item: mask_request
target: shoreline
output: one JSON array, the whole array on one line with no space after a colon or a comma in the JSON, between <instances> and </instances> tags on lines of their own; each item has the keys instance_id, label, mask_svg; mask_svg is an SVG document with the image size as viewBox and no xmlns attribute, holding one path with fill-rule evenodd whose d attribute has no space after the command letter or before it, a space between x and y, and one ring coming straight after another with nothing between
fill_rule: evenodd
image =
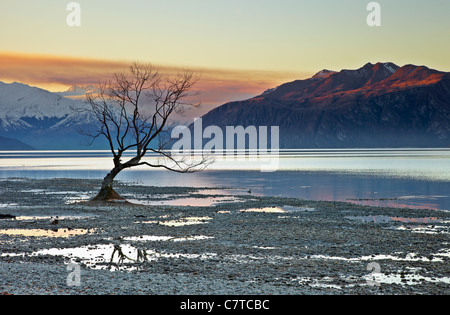
<instances>
[{"instance_id":1,"label":"shoreline","mask_svg":"<svg viewBox=\"0 0 450 315\"><path fill-rule=\"evenodd\" d=\"M95 294L210 295L259 294L288 295L311 294L450 294L450 215L449 211L364 206L345 202L311 201L293 198L263 197L237 191L220 194L221 188L151 187L120 183L115 188L124 198L141 204L109 203L100 205L83 202L94 196L99 186L100 180L64 179L41 180L23 179L4 179L0 188L0 214L17 216L16 220L0 219L0 291L12 294ZM72 287L67 286L69 262L81 267L80 286ZM63 235L27 236L19 234L24 231L57 231ZM173 205L174 201L190 199L199 202L198 206ZM369 269L374 263L380 270ZM11 234L14 229L18 234Z\"/></svg>"}]
</instances>

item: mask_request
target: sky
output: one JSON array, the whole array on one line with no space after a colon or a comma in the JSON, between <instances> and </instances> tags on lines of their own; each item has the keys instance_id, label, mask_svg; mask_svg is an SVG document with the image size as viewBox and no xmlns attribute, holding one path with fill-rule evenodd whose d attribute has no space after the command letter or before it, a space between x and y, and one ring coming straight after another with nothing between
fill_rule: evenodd
<instances>
[{"instance_id":1,"label":"sky","mask_svg":"<svg viewBox=\"0 0 450 315\"><path fill-rule=\"evenodd\" d=\"M335 70L360 68L368 62L393 62L400 66L407 64L423 65L443 71L450 71L450 0L389 0L377 1L381 8L381 26L369 27L367 21L369 0L116 0L78 0L81 26L70 27L67 23L69 0L0 0L0 81L9 82L17 81L56 91L62 91L73 85L93 84L128 66L132 61L149 62L164 69L189 68L202 74L199 86L206 104L223 103L227 101L247 98L294 79L305 79L323 69Z\"/></svg>"}]
</instances>

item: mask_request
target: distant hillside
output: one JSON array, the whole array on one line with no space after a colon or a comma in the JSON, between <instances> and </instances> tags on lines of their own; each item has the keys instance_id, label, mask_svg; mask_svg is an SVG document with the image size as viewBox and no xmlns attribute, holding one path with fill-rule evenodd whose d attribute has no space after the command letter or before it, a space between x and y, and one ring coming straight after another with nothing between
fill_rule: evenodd
<instances>
[{"instance_id":1,"label":"distant hillside","mask_svg":"<svg viewBox=\"0 0 450 315\"><path fill-rule=\"evenodd\" d=\"M282 148L340 148L371 147L450 147L450 73L430 69L424 66L407 65L400 67L392 63L368 64L359 69L336 72L324 70L309 79L291 82L267 91L261 95L245 101L228 103L213 110L203 116L203 126L216 125L222 128L226 126L280 126L280 142Z\"/></svg>"}]
</instances>

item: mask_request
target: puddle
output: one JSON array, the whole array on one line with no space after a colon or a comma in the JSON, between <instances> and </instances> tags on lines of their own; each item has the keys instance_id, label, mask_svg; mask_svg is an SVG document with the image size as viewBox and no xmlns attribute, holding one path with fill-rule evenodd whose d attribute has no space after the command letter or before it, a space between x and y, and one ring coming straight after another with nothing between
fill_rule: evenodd
<instances>
[{"instance_id":1,"label":"puddle","mask_svg":"<svg viewBox=\"0 0 450 315\"><path fill-rule=\"evenodd\" d=\"M255 208L240 210L240 212L245 212L264 213L279 213L298 212L302 212L315 211L315 208L302 207L288 206L283 206L281 207L271 207L259 208Z\"/></svg>"},{"instance_id":2,"label":"puddle","mask_svg":"<svg viewBox=\"0 0 450 315\"><path fill-rule=\"evenodd\" d=\"M292 280L292 281L297 283L303 286L307 285L311 287L311 288L328 289L335 289L339 290L343 289L342 285L338 285L331 283L337 280L330 277L325 277L318 279L313 278L309 277L302 277L300 278L298 277Z\"/></svg>"},{"instance_id":3,"label":"puddle","mask_svg":"<svg viewBox=\"0 0 450 315\"><path fill-rule=\"evenodd\" d=\"M401 217L379 216L349 216L345 218L347 218L353 220L357 220L368 223L388 223L392 222L413 223L430 224L439 223L443 223L444 221L435 217L421 218L411 218Z\"/></svg>"},{"instance_id":4,"label":"puddle","mask_svg":"<svg viewBox=\"0 0 450 315\"><path fill-rule=\"evenodd\" d=\"M333 277L314 278L308 277L298 277L292 280L302 285L307 285L313 288L317 288L341 290L345 289L347 287L354 287L355 285L364 286L376 286L391 285L410 286L419 285L425 283L439 283L450 284L450 277L429 277L420 274L421 268L406 268L398 273L394 273L386 274L381 272L379 273L373 273L360 277L340 277L337 279Z\"/></svg>"},{"instance_id":5,"label":"puddle","mask_svg":"<svg viewBox=\"0 0 450 315\"><path fill-rule=\"evenodd\" d=\"M421 270L418 268L407 268L407 269L399 273L392 274L376 273L363 277L368 281L380 284L394 284L406 286L411 286L420 284L424 282L427 283L443 283L450 284L450 277L429 277L421 275L418 272Z\"/></svg>"},{"instance_id":6,"label":"puddle","mask_svg":"<svg viewBox=\"0 0 450 315\"><path fill-rule=\"evenodd\" d=\"M95 194L94 190L90 192L68 191L54 191L39 189L31 189L29 190L23 190L20 192L25 193L39 194L50 195L54 195L59 196L57 195L66 196L62 198L64 199L66 204L71 204L90 200Z\"/></svg>"},{"instance_id":7,"label":"puddle","mask_svg":"<svg viewBox=\"0 0 450 315\"><path fill-rule=\"evenodd\" d=\"M202 207L208 207L215 206L221 203L243 202L243 200L235 197L220 197L202 198L188 197L186 198L180 198L168 200L149 200L131 199L127 199L127 201L137 204L152 206L181 206Z\"/></svg>"},{"instance_id":8,"label":"puddle","mask_svg":"<svg viewBox=\"0 0 450 315\"><path fill-rule=\"evenodd\" d=\"M198 236L184 237L183 238L168 236L163 236L143 235L145 236L129 237L125 237L124 240L129 241L144 241L142 242L149 241L156 241L154 242L163 241L171 241L176 242L193 241L211 239L215 238L202 235Z\"/></svg>"},{"instance_id":9,"label":"puddle","mask_svg":"<svg viewBox=\"0 0 450 315\"><path fill-rule=\"evenodd\" d=\"M342 280L348 283L347 286L353 286L352 282L357 282L361 285L367 285L374 284L378 286L385 284L409 285L418 285L422 283L441 283L450 284L450 277L446 276L440 277L435 276L431 277L419 274L421 268L406 268L397 273L386 274L382 272L369 274L358 279L354 278L342 277ZM313 255L308 259L334 260L351 262L392 260L393 261L415 262L440 263L445 261L440 257L449 257L450 253L450 249L441 249L438 253L425 257L420 256L415 253L409 253L405 255L402 253L394 253L394 255L381 255L365 256L354 258L337 257L321 255ZM335 279L325 277L320 279L306 278L299 278L292 280L315 287L325 287L338 289L342 289L347 285L337 285L333 283ZM359 281L365 280L364 284Z\"/></svg>"},{"instance_id":10,"label":"puddle","mask_svg":"<svg viewBox=\"0 0 450 315\"><path fill-rule=\"evenodd\" d=\"M189 217L178 220L171 220L167 221L159 222L160 225L163 225L172 227L176 227L192 225L203 224L207 224L207 222L213 219L209 217Z\"/></svg>"},{"instance_id":11,"label":"puddle","mask_svg":"<svg viewBox=\"0 0 450 315\"><path fill-rule=\"evenodd\" d=\"M94 231L95 230L77 229L54 229L50 230L38 229L7 229L5 230L0 230L0 235L19 236L31 237L54 238L66 238L81 235L85 235Z\"/></svg>"},{"instance_id":12,"label":"puddle","mask_svg":"<svg viewBox=\"0 0 450 315\"><path fill-rule=\"evenodd\" d=\"M70 197L64 197L66 204L72 204L91 200L93 195L87 194L81 194L76 196Z\"/></svg>"},{"instance_id":13,"label":"puddle","mask_svg":"<svg viewBox=\"0 0 450 315\"><path fill-rule=\"evenodd\" d=\"M53 219L62 220L77 220L90 219L96 217L96 215L91 214L93 215L82 214L84 215L80 215L60 216L44 216L46 215L40 216L18 216L14 219L20 221L26 221L31 222L41 220L55 220Z\"/></svg>"},{"instance_id":14,"label":"puddle","mask_svg":"<svg viewBox=\"0 0 450 315\"><path fill-rule=\"evenodd\" d=\"M22 190L19 192L26 193L40 194L53 195L84 195L88 193L96 193L93 191L88 192L84 191L55 191L51 190L35 189L30 189L28 190Z\"/></svg>"},{"instance_id":15,"label":"puddle","mask_svg":"<svg viewBox=\"0 0 450 315\"><path fill-rule=\"evenodd\" d=\"M435 217L413 218L400 217L380 216L349 216L345 218L352 220L357 220L366 223L373 223L377 224L390 223L405 223L400 226L393 226L388 228L399 230L408 230L417 233L435 234L442 233L450 233L450 227L442 224L446 224L450 223L450 221L446 221Z\"/></svg>"},{"instance_id":16,"label":"puddle","mask_svg":"<svg viewBox=\"0 0 450 315\"><path fill-rule=\"evenodd\" d=\"M280 207L287 212L309 212L317 210L314 208L306 207L288 206L287 206Z\"/></svg>"},{"instance_id":17,"label":"puddle","mask_svg":"<svg viewBox=\"0 0 450 315\"><path fill-rule=\"evenodd\" d=\"M92 245L73 248L56 248L41 250L33 253L29 256L42 256L46 255L53 256L61 256L73 263L84 263L88 268L100 270L109 269L113 269L112 264L123 264L134 263L141 260L142 253L141 250L129 245L121 245L121 246L110 244L101 244L97 245ZM119 268L116 266L113 270L126 270L130 271L138 269L134 267L132 268L129 267ZM9 256L19 256L25 254L2 254ZM146 256L152 252L145 253Z\"/></svg>"},{"instance_id":18,"label":"puddle","mask_svg":"<svg viewBox=\"0 0 450 315\"><path fill-rule=\"evenodd\" d=\"M240 212L246 212L263 213L284 213L288 212L279 207L267 207L265 208L254 208L250 209L240 210Z\"/></svg>"},{"instance_id":19,"label":"puddle","mask_svg":"<svg viewBox=\"0 0 450 315\"><path fill-rule=\"evenodd\" d=\"M245 189L231 189L233 188L227 189L218 189L213 188L209 189L203 189L197 192L196 193L196 194L207 195L228 195L226 196L233 195L237 195L235 196L243 195L247 195L251 194L251 190Z\"/></svg>"},{"instance_id":20,"label":"puddle","mask_svg":"<svg viewBox=\"0 0 450 315\"><path fill-rule=\"evenodd\" d=\"M91 219L96 217L96 215L92 214L73 215L63 216L57 216L59 215L53 216L46 215L32 216L26 216L2 215L0 213L0 219L3 220L12 220L21 221L25 223L35 223L40 220L47 220L51 222L51 221L56 220L55 219L60 221L63 220L82 220Z\"/></svg>"},{"instance_id":21,"label":"puddle","mask_svg":"<svg viewBox=\"0 0 450 315\"><path fill-rule=\"evenodd\" d=\"M11 207L15 207L20 206L16 203L12 203L4 204L0 203L0 209L5 209Z\"/></svg>"},{"instance_id":22,"label":"puddle","mask_svg":"<svg viewBox=\"0 0 450 315\"><path fill-rule=\"evenodd\" d=\"M274 250L278 248L275 247L270 247L256 246L252 246L252 248L266 250Z\"/></svg>"},{"instance_id":23,"label":"puddle","mask_svg":"<svg viewBox=\"0 0 450 315\"><path fill-rule=\"evenodd\" d=\"M367 206L384 207L400 208L419 209L424 209L441 210L438 204L429 202L423 202L427 200L433 201L437 200L433 198L429 199L421 198L414 198L411 196L406 196L398 198L374 199L346 199L345 201L355 204Z\"/></svg>"},{"instance_id":24,"label":"puddle","mask_svg":"<svg viewBox=\"0 0 450 315\"><path fill-rule=\"evenodd\" d=\"M426 226L422 225L403 225L399 227L395 227L394 229L399 230L403 230L410 231L414 233L433 234L450 234L450 228L449 226L437 225L430 225Z\"/></svg>"},{"instance_id":25,"label":"puddle","mask_svg":"<svg viewBox=\"0 0 450 315\"><path fill-rule=\"evenodd\" d=\"M30 256L38 256L46 255L55 256L60 256L64 257L72 262L81 263L92 269L118 271L132 271L140 269L139 263L155 261L162 258L177 259L183 258L192 259L202 259L202 260L214 258L218 254L210 253L198 254L176 253L170 253L158 252L154 250L136 247L129 244L116 245L112 244L99 244L72 248L68 248L60 249L56 248L37 251ZM17 256L19 254L1 254L3 255Z\"/></svg>"},{"instance_id":26,"label":"puddle","mask_svg":"<svg viewBox=\"0 0 450 315\"><path fill-rule=\"evenodd\" d=\"M24 193L30 193L37 194L46 193L46 190L38 189L30 189L28 190L22 190L19 192Z\"/></svg>"},{"instance_id":27,"label":"puddle","mask_svg":"<svg viewBox=\"0 0 450 315\"><path fill-rule=\"evenodd\" d=\"M348 258L335 256L315 255L310 256L310 259L332 260L352 262L371 261L389 260L396 261L419 262L443 262L443 259L435 256L444 256L440 253L436 254L425 257L419 256L415 253L409 253L405 255L402 253L395 253L399 256L389 255L377 255L365 256L353 258Z\"/></svg>"}]
</instances>

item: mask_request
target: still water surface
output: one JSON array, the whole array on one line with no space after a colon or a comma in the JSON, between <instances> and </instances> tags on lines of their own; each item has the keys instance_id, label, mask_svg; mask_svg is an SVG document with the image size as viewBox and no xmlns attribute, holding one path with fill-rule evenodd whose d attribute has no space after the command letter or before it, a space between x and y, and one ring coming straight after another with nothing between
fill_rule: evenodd
<instances>
[{"instance_id":1,"label":"still water surface","mask_svg":"<svg viewBox=\"0 0 450 315\"><path fill-rule=\"evenodd\" d=\"M301 198L315 200L344 201L370 205L450 210L450 149L332 149L328 150L282 150L277 161L277 172L260 172L261 163L268 163L257 158L252 160L247 157L238 157L232 160L218 158L205 172L192 174L181 174L145 168L124 171L117 179L124 181L154 186L224 187L239 188L244 192L253 194ZM25 177L38 179L59 178L75 178L102 179L112 167L112 159L108 151L33 151L31 152L0 152L0 178Z\"/></svg>"}]
</instances>

